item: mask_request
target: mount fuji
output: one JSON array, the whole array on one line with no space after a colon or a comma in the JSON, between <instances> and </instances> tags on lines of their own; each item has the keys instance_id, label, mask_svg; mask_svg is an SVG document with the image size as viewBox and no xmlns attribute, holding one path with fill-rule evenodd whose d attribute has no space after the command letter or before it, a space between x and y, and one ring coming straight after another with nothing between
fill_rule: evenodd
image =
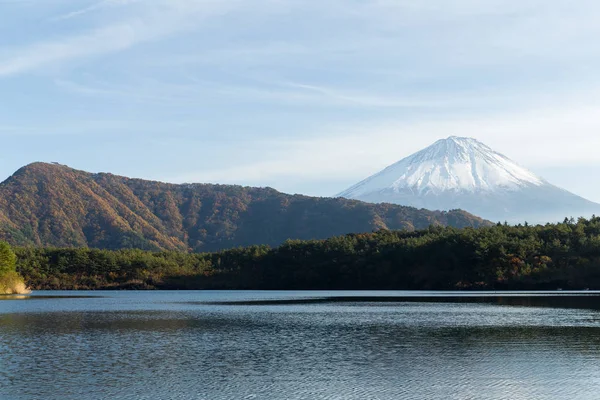
<instances>
[{"instance_id":1,"label":"mount fuji","mask_svg":"<svg viewBox=\"0 0 600 400\"><path fill-rule=\"evenodd\" d=\"M539 223L560 221L566 217L590 216L595 213L600 213L600 205L555 186L501 154L475 139L454 136L437 141L432 145L390 166L344 191L337 196L375 203L391 203L430 209L448 210L460 208L493 221L507 221L512 223L527 222Z\"/></svg>"}]
</instances>

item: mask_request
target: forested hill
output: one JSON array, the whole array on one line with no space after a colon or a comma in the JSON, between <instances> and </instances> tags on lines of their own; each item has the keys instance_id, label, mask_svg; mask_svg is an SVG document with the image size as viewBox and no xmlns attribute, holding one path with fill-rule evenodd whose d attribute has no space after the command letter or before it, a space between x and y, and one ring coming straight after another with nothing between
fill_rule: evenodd
<instances>
[{"instance_id":1,"label":"forested hill","mask_svg":"<svg viewBox=\"0 0 600 400\"><path fill-rule=\"evenodd\" d=\"M269 188L255 188L225 185L193 184L178 185L128 178L104 173L92 174L56 164L34 163L22 168L0 185L0 239L19 246L88 247L107 249L135 248L149 250L210 251L257 244L276 246L288 239L321 239L348 233L370 232L381 229L396 229L413 230L435 225L459 227L480 227L490 223L463 211L438 212L387 204L370 204L352 200L288 195Z\"/></svg>"},{"instance_id":2,"label":"forested hill","mask_svg":"<svg viewBox=\"0 0 600 400\"><path fill-rule=\"evenodd\" d=\"M287 241L279 247L254 246L211 253L194 254L178 252L145 252L138 250L117 250L17 248L17 269L33 289L347 289L586 289L600 289L600 218L542 226L515 226L499 225L477 229L462 229L434 227L415 232L397 231L379 231L375 233L346 235L319 241Z\"/></svg>"}]
</instances>

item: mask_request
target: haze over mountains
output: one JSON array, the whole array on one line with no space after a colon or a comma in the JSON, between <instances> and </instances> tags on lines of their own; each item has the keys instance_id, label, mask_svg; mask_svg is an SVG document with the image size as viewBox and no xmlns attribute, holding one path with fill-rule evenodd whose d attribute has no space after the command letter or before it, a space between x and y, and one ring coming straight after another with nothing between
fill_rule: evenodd
<instances>
[{"instance_id":1,"label":"haze over mountains","mask_svg":"<svg viewBox=\"0 0 600 400\"><path fill-rule=\"evenodd\" d=\"M134 248L156 250L211 251L255 244L278 245L288 239L319 239L349 233L369 232L380 229L412 229L425 228L432 224L460 227L489 225L487 221L462 211L443 212L422 210L390 204L371 204L354 200L287 195L270 188L255 188L225 185L191 184L178 185L128 178L105 173L93 174L54 164L34 163L22 168L0 185L0 238L16 245L54 246L59 247Z\"/></svg>"},{"instance_id":2,"label":"haze over mountains","mask_svg":"<svg viewBox=\"0 0 600 400\"><path fill-rule=\"evenodd\" d=\"M475 139L452 136L438 141L432 145L394 164L340 193L340 197L376 203L391 203L435 210L463 209L492 221L507 221L513 223L527 222L540 223L560 221L566 217L589 216L600 213L600 205L555 186L520 165Z\"/></svg>"},{"instance_id":3,"label":"haze over mountains","mask_svg":"<svg viewBox=\"0 0 600 400\"><path fill-rule=\"evenodd\" d=\"M434 225L448 225L456 227L478 227L491 224L488 220L497 221L541 223L600 213L600 205L557 187L474 139L450 136L406 158L346 190L337 198L322 198L284 194L270 188L254 188L229 185L189 184L178 185L123 177L105 173L93 174L56 164L34 163L22 168L0 185L0 237L15 245L53 246L57 247L136 248L153 250L212 251L241 246L264 244L274 246L288 239L321 239L342 234L369 232L380 229L419 229Z\"/></svg>"}]
</instances>

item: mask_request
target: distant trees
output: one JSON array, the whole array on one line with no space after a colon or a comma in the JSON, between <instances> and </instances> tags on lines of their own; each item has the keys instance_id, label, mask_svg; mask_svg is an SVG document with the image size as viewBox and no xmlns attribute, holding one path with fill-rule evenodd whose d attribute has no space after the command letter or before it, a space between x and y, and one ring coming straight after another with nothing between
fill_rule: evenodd
<instances>
[{"instance_id":1,"label":"distant trees","mask_svg":"<svg viewBox=\"0 0 600 400\"><path fill-rule=\"evenodd\" d=\"M366 234L350 234L323 240L288 240L279 247L253 246L212 253L152 252L136 250L59 249L17 248L17 268L33 289L113 289L117 288L164 289L481 289L509 289L600 288L600 217L567 221L558 224L515 226L500 224L490 227L461 229L437 226L417 231L401 231L381 230Z\"/></svg>"}]
</instances>

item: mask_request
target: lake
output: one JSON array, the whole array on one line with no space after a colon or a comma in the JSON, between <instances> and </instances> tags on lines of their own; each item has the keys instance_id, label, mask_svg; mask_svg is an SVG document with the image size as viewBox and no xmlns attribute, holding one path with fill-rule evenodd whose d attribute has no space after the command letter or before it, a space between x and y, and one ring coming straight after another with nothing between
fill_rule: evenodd
<instances>
[{"instance_id":1,"label":"lake","mask_svg":"<svg viewBox=\"0 0 600 400\"><path fill-rule=\"evenodd\" d=\"M506 400L581 399L597 400L600 395L600 294L596 292L513 293L393 292L246 292L242 291L132 292L37 292L21 299L4 297L0 302L0 399L270 399L274 400L319 399L359 400L408 399Z\"/></svg>"}]
</instances>

